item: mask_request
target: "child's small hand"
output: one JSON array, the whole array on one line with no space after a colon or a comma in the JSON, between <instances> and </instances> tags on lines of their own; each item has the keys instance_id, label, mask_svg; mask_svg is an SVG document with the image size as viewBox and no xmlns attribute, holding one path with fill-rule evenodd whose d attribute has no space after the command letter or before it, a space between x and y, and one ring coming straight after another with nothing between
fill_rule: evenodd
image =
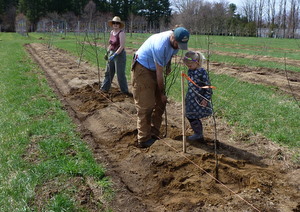
<instances>
[{"instance_id":1,"label":"child's small hand","mask_svg":"<svg viewBox=\"0 0 300 212\"><path fill-rule=\"evenodd\" d=\"M200 103L201 106L206 107L207 107L208 103L204 98Z\"/></svg>"}]
</instances>

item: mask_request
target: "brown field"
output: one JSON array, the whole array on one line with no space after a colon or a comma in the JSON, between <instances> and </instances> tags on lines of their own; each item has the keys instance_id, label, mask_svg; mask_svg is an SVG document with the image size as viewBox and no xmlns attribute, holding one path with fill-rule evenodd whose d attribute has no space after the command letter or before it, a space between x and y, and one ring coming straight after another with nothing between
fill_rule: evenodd
<instances>
[{"instance_id":1,"label":"brown field","mask_svg":"<svg viewBox=\"0 0 300 212\"><path fill-rule=\"evenodd\" d=\"M76 59L64 51L53 48L49 49L44 44L30 44L25 47L35 60L45 72L49 83L56 92L76 124L82 137L89 145L99 163L104 164L108 175L112 180L116 194L113 200L106 204L115 211L151 211L155 212L166 211L272 211L293 212L300 211L300 166L291 162L291 151L277 145L261 136L250 137L253 142L247 142L244 137L232 136L238 133L221 119L217 120L219 147L215 156L214 141L214 128L210 117L204 121L206 143L187 143L187 153L182 153L181 108L181 104L171 101L167 104L168 116L168 126L162 125L162 132L168 131L166 137L159 140L148 149L140 149L136 147L136 119L133 99L123 95L118 91L118 87L115 83L109 94L104 94L99 91L98 74L97 69L87 63L83 63L78 67ZM284 92L296 94L296 98L300 98L300 73L288 72L289 85L281 78L286 78L286 73L279 70L255 69L247 67L230 67L216 63L211 65L211 70L217 73L225 73L249 82L276 86ZM89 206L90 211L96 211L95 203L101 198L91 182L78 197L80 204L85 204ZM38 208L54 189L49 181L39 188L37 196L34 203ZM72 184L80 184L80 180L75 178ZM288 61L298 65L300 61ZM216 167L216 156L219 160ZM188 128L187 133L192 133ZM245 57L248 55L239 55ZM273 58L264 58L270 60Z\"/></svg>"}]
</instances>

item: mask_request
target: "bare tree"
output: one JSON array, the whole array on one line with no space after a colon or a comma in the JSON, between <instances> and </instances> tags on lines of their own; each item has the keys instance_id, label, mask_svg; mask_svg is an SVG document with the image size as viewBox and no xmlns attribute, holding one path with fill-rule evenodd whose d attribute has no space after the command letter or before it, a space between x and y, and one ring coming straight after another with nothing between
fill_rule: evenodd
<instances>
[{"instance_id":1,"label":"bare tree","mask_svg":"<svg viewBox=\"0 0 300 212\"><path fill-rule=\"evenodd\" d=\"M200 20L200 17L199 17L201 9L203 6L203 0L175 0L174 3L175 8L179 15L178 14L177 21L179 18L180 22L176 24L183 24L184 26L192 31L196 32L200 32L201 31L200 27L202 26L203 20Z\"/></svg>"},{"instance_id":2,"label":"bare tree","mask_svg":"<svg viewBox=\"0 0 300 212\"><path fill-rule=\"evenodd\" d=\"M280 25L283 30L283 36L285 39L286 35L286 23L287 13L286 9L287 5L287 0L282 0L282 4L283 8L282 9L283 11L281 16L281 20L282 20L280 24Z\"/></svg>"},{"instance_id":3,"label":"bare tree","mask_svg":"<svg viewBox=\"0 0 300 212\"><path fill-rule=\"evenodd\" d=\"M288 19L288 37L291 38L295 38L295 36L296 30L298 26L299 14L299 3L298 6L296 0L291 0L290 3L290 7Z\"/></svg>"},{"instance_id":4,"label":"bare tree","mask_svg":"<svg viewBox=\"0 0 300 212\"><path fill-rule=\"evenodd\" d=\"M265 0L259 0L258 3L258 8L257 23L258 32L258 36L262 36L263 21L263 17L264 11Z\"/></svg>"},{"instance_id":5,"label":"bare tree","mask_svg":"<svg viewBox=\"0 0 300 212\"><path fill-rule=\"evenodd\" d=\"M132 33L136 32L141 33L145 31L147 27L147 20L143 17L135 15L131 13L130 17L128 21L129 25L129 30L131 34L132 37Z\"/></svg>"},{"instance_id":6,"label":"bare tree","mask_svg":"<svg viewBox=\"0 0 300 212\"><path fill-rule=\"evenodd\" d=\"M228 8L228 4L226 3L214 3L212 9L212 14L214 14L213 19L213 23L212 25L214 26L213 30L214 34L222 35L223 34L226 32L226 28L227 28L226 24L227 24L226 20L227 20L230 18L229 15L227 8Z\"/></svg>"},{"instance_id":7,"label":"bare tree","mask_svg":"<svg viewBox=\"0 0 300 212\"><path fill-rule=\"evenodd\" d=\"M173 0L173 4L176 9L176 11L180 14L184 12L193 2L197 2L194 0Z\"/></svg>"},{"instance_id":8,"label":"bare tree","mask_svg":"<svg viewBox=\"0 0 300 212\"><path fill-rule=\"evenodd\" d=\"M276 27L275 24L276 7L276 0L267 0L266 8L267 16L267 25L269 29L269 37L273 37L275 32L274 31Z\"/></svg>"},{"instance_id":9,"label":"bare tree","mask_svg":"<svg viewBox=\"0 0 300 212\"><path fill-rule=\"evenodd\" d=\"M94 1L90 0L86 6L84 8L84 17L87 17L88 21L88 31L91 31L91 25L93 21L93 18L96 12L96 3L95 5Z\"/></svg>"},{"instance_id":10,"label":"bare tree","mask_svg":"<svg viewBox=\"0 0 300 212\"><path fill-rule=\"evenodd\" d=\"M78 21L78 17L72 12L68 12L61 15L62 18L65 22L65 32L75 31Z\"/></svg>"},{"instance_id":11,"label":"bare tree","mask_svg":"<svg viewBox=\"0 0 300 212\"><path fill-rule=\"evenodd\" d=\"M248 0L250 1L245 1L242 7L242 12L243 10L244 15L247 19L248 22L252 22L256 20L256 0Z\"/></svg>"}]
</instances>

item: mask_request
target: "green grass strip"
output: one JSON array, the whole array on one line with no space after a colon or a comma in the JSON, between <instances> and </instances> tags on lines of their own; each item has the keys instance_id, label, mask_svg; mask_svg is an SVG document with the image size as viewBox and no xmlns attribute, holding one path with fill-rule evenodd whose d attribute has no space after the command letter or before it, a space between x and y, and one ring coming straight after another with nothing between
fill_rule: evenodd
<instances>
[{"instance_id":1,"label":"green grass strip","mask_svg":"<svg viewBox=\"0 0 300 212\"><path fill-rule=\"evenodd\" d=\"M77 177L85 178L90 177L100 184L108 184L108 180L104 176L104 168L97 164L91 152L75 130L76 126L72 122L68 115L55 95L48 85L43 72L32 62L23 48L24 42L31 42L32 38L21 37L17 34L7 33L0 33L0 91L0 180L0 211L34 211L38 210L57 211L83 211L86 209L74 201L74 196L79 188L72 188L67 186L62 186L58 193L51 199L46 199L42 208L37 208L33 201L37 198L37 189L49 182L54 181L60 181L64 185L68 184L68 182Z\"/></svg>"},{"instance_id":2,"label":"green grass strip","mask_svg":"<svg viewBox=\"0 0 300 212\"><path fill-rule=\"evenodd\" d=\"M234 78L224 75L217 75L211 74L212 82L218 89L214 91L214 99L215 111L218 116L225 117L229 123L242 129L241 130L256 134L261 134L273 141L291 147L300 147L300 133L299 129L300 123L300 114L298 105L292 97L279 94L275 88L252 84L245 82L241 82Z\"/></svg>"}]
</instances>

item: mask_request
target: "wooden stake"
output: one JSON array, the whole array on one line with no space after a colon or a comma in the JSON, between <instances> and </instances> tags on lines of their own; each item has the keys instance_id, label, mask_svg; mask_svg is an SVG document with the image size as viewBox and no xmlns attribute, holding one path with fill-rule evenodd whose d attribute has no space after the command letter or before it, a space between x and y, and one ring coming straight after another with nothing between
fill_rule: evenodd
<instances>
[{"instance_id":1,"label":"wooden stake","mask_svg":"<svg viewBox=\"0 0 300 212\"><path fill-rule=\"evenodd\" d=\"M184 82L183 71L181 71L181 82L182 98L182 130L183 146L183 152L186 153L186 137L185 133L186 129L185 122L185 103L184 86Z\"/></svg>"}]
</instances>

